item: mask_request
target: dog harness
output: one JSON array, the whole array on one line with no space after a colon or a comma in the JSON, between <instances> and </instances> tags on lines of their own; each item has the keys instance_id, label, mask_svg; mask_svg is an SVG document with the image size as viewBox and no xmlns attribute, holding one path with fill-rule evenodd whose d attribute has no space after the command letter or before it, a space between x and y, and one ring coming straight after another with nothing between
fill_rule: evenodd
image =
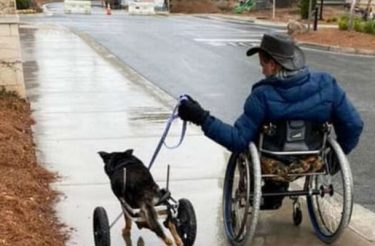
<instances>
[{"instance_id":1,"label":"dog harness","mask_svg":"<svg viewBox=\"0 0 375 246\"><path fill-rule=\"evenodd\" d=\"M123 191L122 189L123 195L125 193L126 189L126 180L127 182L126 175L126 167L124 167L123 170Z\"/></svg>"}]
</instances>

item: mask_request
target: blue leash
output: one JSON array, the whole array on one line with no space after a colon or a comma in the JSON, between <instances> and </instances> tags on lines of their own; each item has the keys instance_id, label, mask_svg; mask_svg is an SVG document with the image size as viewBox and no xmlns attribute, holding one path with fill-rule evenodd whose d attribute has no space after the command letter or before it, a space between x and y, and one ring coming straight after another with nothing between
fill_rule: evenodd
<instances>
[{"instance_id":1,"label":"blue leash","mask_svg":"<svg viewBox=\"0 0 375 246\"><path fill-rule=\"evenodd\" d=\"M176 145L172 146L168 146L165 141L166 138L173 121L177 118L178 118L178 108L182 100L187 100L187 96L183 95L181 96L180 96L177 104L173 110L168 120L165 128L161 138L158 144L150 162L148 169L151 169L152 166L163 144L166 148L170 149L174 149L180 146L184 138L186 131L186 127L187 123L185 120L183 123L182 130L179 141Z\"/></svg>"}]
</instances>

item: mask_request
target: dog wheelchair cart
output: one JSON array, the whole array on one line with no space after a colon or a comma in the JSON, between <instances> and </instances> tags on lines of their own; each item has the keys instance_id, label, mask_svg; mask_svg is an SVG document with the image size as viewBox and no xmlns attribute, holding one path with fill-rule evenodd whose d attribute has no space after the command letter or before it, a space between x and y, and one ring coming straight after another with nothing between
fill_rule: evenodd
<instances>
[{"instance_id":1,"label":"dog wheelchair cart","mask_svg":"<svg viewBox=\"0 0 375 246\"><path fill-rule=\"evenodd\" d=\"M299 225L303 219L298 198L302 196L306 197L307 208L312 225L318 238L325 243L332 243L338 238L350 221L353 203L353 183L350 166L347 159L340 146L331 135L331 126L327 124L314 124L310 122L298 121L288 121L264 125L259 137L258 147L254 143L250 143L248 151L241 153L233 153L230 157L225 176L223 195L223 209L225 234L232 245L244 245L247 241L251 241L255 233L259 212L262 208L262 203L269 197L290 197L293 201L293 221L295 225ZM288 183L299 178L301 188L279 192L262 192L262 183L268 180L282 180ZM289 163L284 166L284 171L275 171L267 172L264 161L271 158L277 163ZM302 160L308 157L315 158L314 160L320 160L320 165L314 169ZM296 163L303 163L296 170L290 167Z\"/></svg>"},{"instance_id":2,"label":"dog wheelchair cart","mask_svg":"<svg viewBox=\"0 0 375 246\"><path fill-rule=\"evenodd\" d=\"M169 221L175 224L177 232L185 246L189 246L193 245L196 238L197 230L197 224L195 212L192 203L187 199L180 199L177 201L173 199L169 190L169 179L170 167L168 164L166 185L166 189L161 189L162 195L154 206L159 219L165 218L164 225L166 228ZM122 217L122 213L127 214L134 222L141 222L140 209L134 209L129 206L124 199L120 199L123 212L109 225L107 214L103 207L95 207L93 218L93 223L95 246L110 246L110 230L117 221ZM173 146L168 146L165 141L173 121L178 118L177 110L181 101L187 98L183 95L179 97L178 102L168 120L165 129L149 164L148 169L152 169L151 168L160 150L163 145L169 149L174 149L181 145L185 135L186 127L186 122L183 123L180 139L177 145Z\"/></svg>"},{"instance_id":3,"label":"dog wheelchair cart","mask_svg":"<svg viewBox=\"0 0 375 246\"><path fill-rule=\"evenodd\" d=\"M163 195L159 199L155 205L155 209L159 219L165 219L164 222L165 227L167 227L167 223L172 221L176 226L177 232L185 246L193 245L196 237L196 233L197 229L195 212L192 203L187 199L180 199L177 201L172 197L170 191L168 190L169 178L169 166L168 164L167 181L167 187L161 190ZM110 246L110 230L118 220L122 217L122 212L110 225L106 211L103 207L96 207L93 216L93 223L95 246ZM125 199L119 199L120 201L123 213L127 214L129 218L136 222L142 222L144 221L140 214L140 209L133 209L126 203Z\"/></svg>"}]
</instances>

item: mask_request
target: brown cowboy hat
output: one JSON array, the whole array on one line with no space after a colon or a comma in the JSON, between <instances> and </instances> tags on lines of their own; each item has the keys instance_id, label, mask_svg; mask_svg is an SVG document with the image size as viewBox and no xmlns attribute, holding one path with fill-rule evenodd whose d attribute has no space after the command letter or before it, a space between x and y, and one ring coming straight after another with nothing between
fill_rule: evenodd
<instances>
[{"instance_id":1,"label":"brown cowboy hat","mask_svg":"<svg viewBox=\"0 0 375 246\"><path fill-rule=\"evenodd\" d=\"M288 35L280 33L271 33L267 34L264 34L259 47L255 47L251 48L247 51L247 56L251 56L260 51L263 51L267 53L276 61L283 67L288 70L297 70L303 68L305 65L305 57L303 52L293 41Z\"/></svg>"}]
</instances>

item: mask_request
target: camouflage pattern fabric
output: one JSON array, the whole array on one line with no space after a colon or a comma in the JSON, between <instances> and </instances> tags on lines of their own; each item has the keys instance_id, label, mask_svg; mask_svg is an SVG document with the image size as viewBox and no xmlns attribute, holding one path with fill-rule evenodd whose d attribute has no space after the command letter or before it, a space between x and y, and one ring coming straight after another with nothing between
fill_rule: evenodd
<instances>
[{"instance_id":1,"label":"camouflage pattern fabric","mask_svg":"<svg viewBox=\"0 0 375 246\"><path fill-rule=\"evenodd\" d=\"M306 173L315 172L321 171L324 167L324 163L320 156L314 155L304 156L295 161L291 162L290 164L286 164L278 160L268 157L261 156L261 166L262 174L272 174L278 176L269 178L274 181L285 182L291 182L302 176Z\"/></svg>"}]
</instances>

